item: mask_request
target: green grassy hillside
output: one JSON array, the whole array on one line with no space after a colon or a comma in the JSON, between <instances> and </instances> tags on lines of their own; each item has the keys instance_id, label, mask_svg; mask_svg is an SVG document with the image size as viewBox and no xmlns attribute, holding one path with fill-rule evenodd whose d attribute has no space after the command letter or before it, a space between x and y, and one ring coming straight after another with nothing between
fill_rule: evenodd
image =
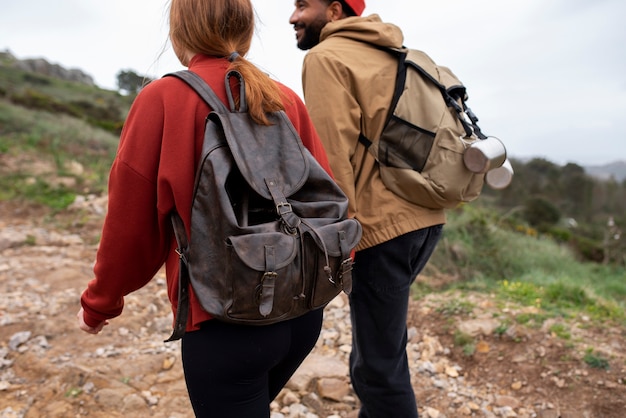
<instances>
[{"instance_id":1,"label":"green grassy hillside","mask_svg":"<svg viewBox=\"0 0 626 418\"><path fill-rule=\"evenodd\" d=\"M56 208L63 208L71 202L76 194L102 193L105 189L108 170L116 151L119 135L132 98L118 93L79 83L66 81L16 69L9 65L0 65L0 189L0 199L29 199Z\"/></svg>"}]
</instances>

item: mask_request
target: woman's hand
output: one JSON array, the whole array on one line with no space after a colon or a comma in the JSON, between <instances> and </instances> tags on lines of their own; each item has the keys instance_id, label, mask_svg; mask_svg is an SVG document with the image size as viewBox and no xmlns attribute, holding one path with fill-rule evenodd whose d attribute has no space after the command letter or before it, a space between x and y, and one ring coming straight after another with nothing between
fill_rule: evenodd
<instances>
[{"instance_id":1,"label":"woman's hand","mask_svg":"<svg viewBox=\"0 0 626 418\"><path fill-rule=\"evenodd\" d=\"M103 321L95 327L91 327L85 323L84 318L84 310L82 306L77 314L78 325L81 330L90 334L98 334L102 330L104 326L108 325L110 323L107 321Z\"/></svg>"}]
</instances>

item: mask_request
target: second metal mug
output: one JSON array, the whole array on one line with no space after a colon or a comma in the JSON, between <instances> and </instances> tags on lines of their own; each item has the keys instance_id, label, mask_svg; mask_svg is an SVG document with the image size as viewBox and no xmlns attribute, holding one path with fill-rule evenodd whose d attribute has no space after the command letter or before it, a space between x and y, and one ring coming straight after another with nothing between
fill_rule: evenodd
<instances>
[{"instance_id":1,"label":"second metal mug","mask_svg":"<svg viewBox=\"0 0 626 418\"><path fill-rule=\"evenodd\" d=\"M475 173L485 173L502 165L506 159L506 149L501 141L494 137L489 137L487 138L473 142L465 151L463 157L464 163L467 169Z\"/></svg>"}]
</instances>

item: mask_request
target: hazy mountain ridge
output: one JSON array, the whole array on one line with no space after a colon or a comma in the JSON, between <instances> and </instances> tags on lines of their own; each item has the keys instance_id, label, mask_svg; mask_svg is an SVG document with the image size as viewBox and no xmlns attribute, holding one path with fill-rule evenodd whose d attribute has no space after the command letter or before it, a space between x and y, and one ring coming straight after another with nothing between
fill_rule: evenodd
<instances>
[{"instance_id":1,"label":"hazy mountain ridge","mask_svg":"<svg viewBox=\"0 0 626 418\"><path fill-rule=\"evenodd\" d=\"M585 171L591 176L599 178L603 180L608 180L612 176L616 181L620 182L626 180L626 160L622 160L620 161L616 161L612 163L602 165L584 166Z\"/></svg>"},{"instance_id":2,"label":"hazy mountain ridge","mask_svg":"<svg viewBox=\"0 0 626 418\"><path fill-rule=\"evenodd\" d=\"M91 86L96 86L92 76L77 68L67 69L58 64L49 62L44 58L35 58L19 59L12 54L10 50L0 51L0 64L16 67L22 70L64 80L82 83Z\"/></svg>"}]
</instances>

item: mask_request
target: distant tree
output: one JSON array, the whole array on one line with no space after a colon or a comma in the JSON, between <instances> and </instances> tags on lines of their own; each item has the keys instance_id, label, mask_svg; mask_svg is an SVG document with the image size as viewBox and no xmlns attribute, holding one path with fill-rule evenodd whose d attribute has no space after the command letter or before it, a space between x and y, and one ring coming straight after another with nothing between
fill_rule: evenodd
<instances>
[{"instance_id":1,"label":"distant tree","mask_svg":"<svg viewBox=\"0 0 626 418\"><path fill-rule=\"evenodd\" d=\"M140 91L143 86L152 80L148 77L139 75L131 70L120 70L117 75L117 79L118 89L126 92L129 94L136 94Z\"/></svg>"},{"instance_id":2,"label":"distant tree","mask_svg":"<svg viewBox=\"0 0 626 418\"><path fill-rule=\"evenodd\" d=\"M532 226L542 230L546 230L551 226L555 224L559 221L561 214L558 208L546 199L539 197L535 197L528 200L525 205L524 212L524 216L527 222Z\"/></svg>"},{"instance_id":3,"label":"distant tree","mask_svg":"<svg viewBox=\"0 0 626 418\"><path fill-rule=\"evenodd\" d=\"M561 168L557 165L543 158L534 158L526 164L526 181L527 193L531 195L545 195L558 196L558 180L560 176L560 172Z\"/></svg>"},{"instance_id":4,"label":"distant tree","mask_svg":"<svg viewBox=\"0 0 626 418\"><path fill-rule=\"evenodd\" d=\"M576 164L569 163L561 169L561 178L560 191L563 200L560 208L565 211L570 216L586 219L590 219L593 215L593 206L592 208L594 183L593 179L586 174L584 168Z\"/></svg>"},{"instance_id":5,"label":"distant tree","mask_svg":"<svg viewBox=\"0 0 626 418\"><path fill-rule=\"evenodd\" d=\"M585 175L585 169L579 165L574 163L568 163L560 170L562 171L562 175L570 176L577 175Z\"/></svg>"},{"instance_id":6,"label":"distant tree","mask_svg":"<svg viewBox=\"0 0 626 418\"><path fill-rule=\"evenodd\" d=\"M619 204L620 211L623 215L625 220L626 220L626 179L621 182L621 183L620 187L621 191L618 191L618 206Z\"/></svg>"}]
</instances>

